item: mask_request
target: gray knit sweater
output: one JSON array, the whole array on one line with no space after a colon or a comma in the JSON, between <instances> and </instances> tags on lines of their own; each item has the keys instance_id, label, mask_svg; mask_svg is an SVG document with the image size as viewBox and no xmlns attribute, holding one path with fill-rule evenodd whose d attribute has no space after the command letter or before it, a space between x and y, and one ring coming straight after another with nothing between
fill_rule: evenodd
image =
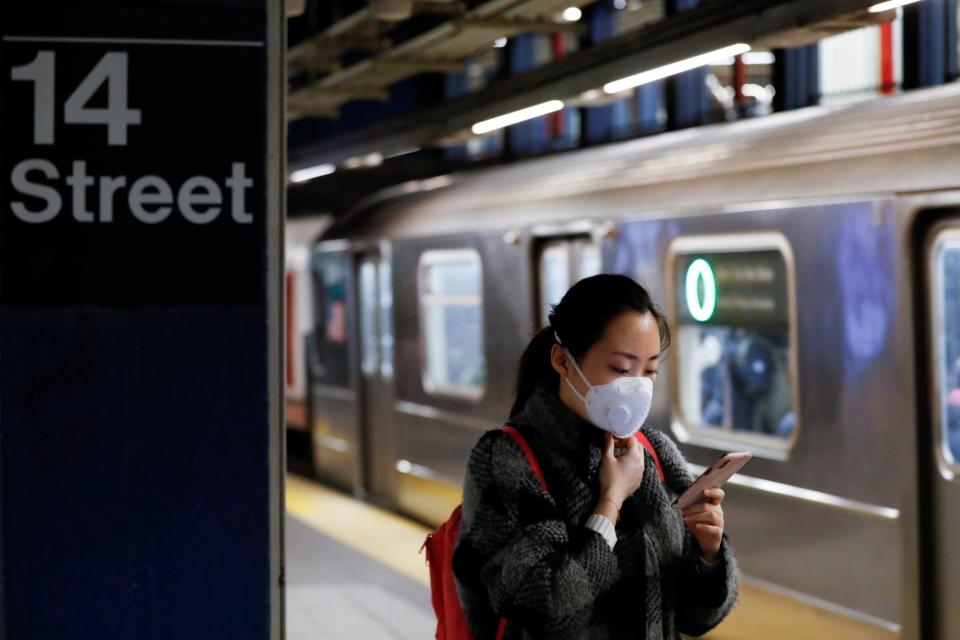
<instances>
[{"instance_id":1,"label":"gray knit sweater","mask_svg":"<svg viewBox=\"0 0 960 640\"><path fill-rule=\"evenodd\" d=\"M462 604L477 640L493 639L501 616L508 619L506 639L622 639L675 640L680 634L701 635L719 623L731 611L739 592L739 572L726 537L721 546L719 565L709 566L701 559L695 538L685 529L681 514L670 507L670 501L692 482L679 450L668 437L656 430L644 430L656 450L667 479L663 484L648 452L642 485L623 505L617 529L618 542L612 551L600 535L583 526L599 499L598 471L602 454L603 432L578 417L561 402L555 389L540 388L527 402L523 412L509 420L526 437L542 468L550 490L545 493L520 447L500 428L486 433L473 449L466 472L461 530L454 555L453 567Z\"/></svg>"}]
</instances>

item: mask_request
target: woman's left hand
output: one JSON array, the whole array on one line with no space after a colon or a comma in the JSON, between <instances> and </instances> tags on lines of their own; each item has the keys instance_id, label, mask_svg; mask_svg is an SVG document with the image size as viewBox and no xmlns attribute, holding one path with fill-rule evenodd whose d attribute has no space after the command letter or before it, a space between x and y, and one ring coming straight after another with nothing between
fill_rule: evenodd
<instances>
[{"instance_id":1,"label":"woman's left hand","mask_svg":"<svg viewBox=\"0 0 960 640\"><path fill-rule=\"evenodd\" d=\"M710 563L716 562L724 529L724 518L721 504L725 495L722 489L709 489L704 492L707 500L684 509L683 514L685 525L697 541L703 559Z\"/></svg>"}]
</instances>

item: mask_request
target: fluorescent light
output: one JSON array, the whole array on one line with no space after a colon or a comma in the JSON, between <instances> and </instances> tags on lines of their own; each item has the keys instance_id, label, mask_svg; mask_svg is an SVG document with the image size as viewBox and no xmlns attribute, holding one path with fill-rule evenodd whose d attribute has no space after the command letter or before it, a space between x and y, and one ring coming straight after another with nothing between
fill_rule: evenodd
<instances>
[{"instance_id":1,"label":"fluorescent light","mask_svg":"<svg viewBox=\"0 0 960 640\"><path fill-rule=\"evenodd\" d=\"M505 37L500 37L495 40L493 44L493 48L505 48L509 40Z\"/></svg>"},{"instance_id":2,"label":"fluorescent light","mask_svg":"<svg viewBox=\"0 0 960 640\"><path fill-rule=\"evenodd\" d=\"M582 16L582 10L575 6L566 8L562 13L563 19L568 22L576 22L580 20Z\"/></svg>"},{"instance_id":3,"label":"fluorescent light","mask_svg":"<svg viewBox=\"0 0 960 640\"><path fill-rule=\"evenodd\" d=\"M529 107L474 124L471 128L473 134L480 135L534 118L560 110L564 107L564 103L560 100L551 100L546 102Z\"/></svg>"},{"instance_id":4,"label":"fluorescent light","mask_svg":"<svg viewBox=\"0 0 960 640\"><path fill-rule=\"evenodd\" d=\"M752 51L747 53L743 54L743 62L747 65L769 65L775 63L775 57L773 53L769 51Z\"/></svg>"},{"instance_id":5,"label":"fluorescent light","mask_svg":"<svg viewBox=\"0 0 960 640\"><path fill-rule=\"evenodd\" d=\"M289 175L289 181L296 183L308 181L318 177L324 176L333 173L336 169L335 165L330 163L327 163L293 171Z\"/></svg>"},{"instance_id":6,"label":"fluorescent light","mask_svg":"<svg viewBox=\"0 0 960 640\"><path fill-rule=\"evenodd\" d=\"M914 3L920 0L890 0L888 1L879 3L868 8L868 12L873 13L879 13Z\"/></svg>"},{"instance_id":7,"label":"fluorescent light","mask_svg":"<svg viewBox=\"0 0 960 640\"><path fill-rule=\"evenodd\" d=\"M672 63L646 71L605 84L603 90L609 94L613 94L703 66L721 60L744 53L750 50L750 44L739 43Z\"/></svg>"},{"instance_id":8,"label":"fluorescent light","mask_svg":"<svg viewBox=\"0 0 960 640\"><path fill-rule=\"evenodd\" d=\"M390 159L417 152L421 151L421 147L413 147L411 148L402 149L398 151L385 156L385 159Z\"/></svg>"},{"instance_id":9,"label":"fluorescent light","mask_svg":"<svg viewBox=\"0 0 960 640\"><path fill-rule=\"evenodd\" d=\"M365 167L375 167L381 165L384 158L379 152L375 152L361 156L352 157L343 162L342 167L346 169L355 169Z\"/></svg>"}]
</instances>

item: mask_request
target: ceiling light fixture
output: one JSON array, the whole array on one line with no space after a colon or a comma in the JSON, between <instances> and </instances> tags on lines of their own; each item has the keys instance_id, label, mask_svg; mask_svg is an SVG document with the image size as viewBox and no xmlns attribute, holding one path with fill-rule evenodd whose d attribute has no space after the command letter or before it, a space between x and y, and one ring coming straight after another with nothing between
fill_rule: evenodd
<instances>
[{"instance_id":1,"label":"ceiling light fixture","mask_svg":"<svg viewBox=\"0 0 960 640\"><path fill-rule=\"evenodd\" d=\"M913 3L920 1L918 0L889 0L891 1L882 2L874 5L868 8L868 12L873 13L878 13L901 7Z\"/></svg>"},{"instance_id":2,"label":"ceiling light fixture","mask_svg":"<svg viewBox=\"0 0 960 640\"><path fill-rule=\"evenodd\" d=\"M560 100L551 100L546 102L512 112L476 123L471 128L472 133L476 135L481 135L534 118L561 110L565 104Z\"/></svg>"},{"instance_id":3,"label":"ceiling light fixture","mask_svg":"<svg viewBox=\"0 0 960 640\"><path fill-rule=\"evenodd\" d=\"M289 175L290 182L295 183L305 182L313 179L334 173L336 169L335 165L330 163L326 163L293 171Z\"/></svg>"},{"instance_id":4,"label":"ceiling light fixture","mask_svg":"<svg viewBox=\"0 0 960 640\"><path fill-rule=\"evenodd\" d=\"M609 94L614 94L645 84L700 67L714 62L745 53L751 49L750 45L743 43L739 43L708 52L646 71L605 84L602 89Z\"/></svg>"}]
</instances>

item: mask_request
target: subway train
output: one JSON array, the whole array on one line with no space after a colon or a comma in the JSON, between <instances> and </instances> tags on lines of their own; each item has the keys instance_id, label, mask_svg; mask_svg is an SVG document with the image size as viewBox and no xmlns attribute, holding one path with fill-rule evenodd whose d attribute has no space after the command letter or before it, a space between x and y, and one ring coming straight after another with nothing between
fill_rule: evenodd
<instances>
[{"instance_id":1,"label":"subway train","mask_svg":"<svg viewBox=\"0 0 960 640\"><path fill-rule=\"evenodd\" d=\"M328 229L310 251L313 317L302 343L315 474L325 482L428 523L440 523L458 502L467 454L482 432L503 425L512 402L518 357L566 289L578 279L599 272L631 274L647 287L670 320L674 338L658 378L648 425L671 434L697 473L726 451L750 450L755 458L727 486L727 528L753 599L744 598L736 617L770 617L785 633L766 637L960 638L960 396L960 85L955 84L845 105L813 108L664 134L419 181L386 191ZM820 625L816 635L796 632L804 624Z\"/></svg>"}]
</instances>

